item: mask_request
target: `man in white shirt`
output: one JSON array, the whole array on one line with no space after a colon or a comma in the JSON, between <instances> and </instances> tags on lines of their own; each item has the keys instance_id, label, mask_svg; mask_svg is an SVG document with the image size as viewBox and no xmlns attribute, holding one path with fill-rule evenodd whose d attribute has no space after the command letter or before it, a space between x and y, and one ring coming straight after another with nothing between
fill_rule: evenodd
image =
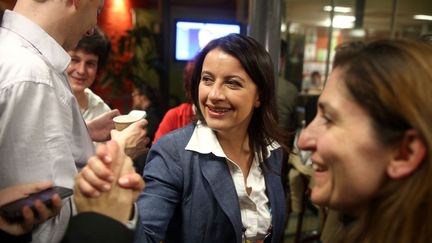
<instances>
[{"instance_id":1,"label":"man in white shirt","mask_svg":"<svg viewBox=\"0 0 432 243\"><path fill-rule=\"evenodd\" d=\"M77 171L76 165L83 165L94 152L92 142L78 105L70 89L65 72L71 58L65 50L72 49L86 32L91 34L96 23L98 13L103 6L103 0L17 0L14 10L5 12L0 30L0 172L0 189L13 185L45 180L51 180L56 185L72 188L74 177ZM64 202L64 206L58 216L35 228L33 232L33 242L58 242L62 237L68 221L72 214L70 200Z\"/></svg>"}]
</instances>

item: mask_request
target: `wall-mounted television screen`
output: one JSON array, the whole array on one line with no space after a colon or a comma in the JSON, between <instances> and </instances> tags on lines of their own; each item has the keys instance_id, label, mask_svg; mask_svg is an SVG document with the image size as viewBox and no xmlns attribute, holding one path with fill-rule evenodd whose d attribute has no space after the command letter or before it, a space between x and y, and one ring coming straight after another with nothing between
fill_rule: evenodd
<instances>
[{"instance_id":1,"label":"wall-mounted television screen","mask_svg":"<svg viewBox=\"0 0 432 243\"><path fill-rule=\"evenodd\" d=\"M240 24L212 23L208 22L186 21L176 21L175 26L175 60L180 61L187 61L193 59L198 52L210 41L217 38L227 35L231 33L241 33L241 28Z\"/></svg>"}]
</instances>

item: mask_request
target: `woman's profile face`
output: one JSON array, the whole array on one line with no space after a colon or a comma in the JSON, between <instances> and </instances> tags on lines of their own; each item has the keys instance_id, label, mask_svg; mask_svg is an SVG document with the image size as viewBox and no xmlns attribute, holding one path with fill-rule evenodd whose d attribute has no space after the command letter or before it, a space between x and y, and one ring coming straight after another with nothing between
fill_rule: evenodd
<instances>
[{"instance_id":1,"label":"woman's profile face","mask_svg":"<svg viewBox=\"0 0 432 243\"><path fill-rule=\"evenodd\" d=\"M210 51L206 56L204 60L201 73L201 77L198 89L199 106L203 116L208 126L218 132L230 132L235 133L240 132L246 132L253 113L254 108L260 105L258 92L255 84L246 72L239 61L234 57L217 48Z\"/></svg>"},{"instance_id":2,"label":"woman's profile face","mask_svg":"<svg viewBox=\"0 0 432 243\"><path fill-rule=\"evenodd\" d=\"M312 201L319 205L347 212L353 212L359 209L373 197L380 188L381 183L384 179L386 174L386 166L392 157L392 150L379 144L372 126L372 121L367 112L350 98L344 82L341 78L341 71L337 67L332 73L319 99L317 115L300 136L298 144L302 150L308 150L312 152L311 158L315 170L314 177L314 184L311 194Z\"/></svg>"}]
</instances>

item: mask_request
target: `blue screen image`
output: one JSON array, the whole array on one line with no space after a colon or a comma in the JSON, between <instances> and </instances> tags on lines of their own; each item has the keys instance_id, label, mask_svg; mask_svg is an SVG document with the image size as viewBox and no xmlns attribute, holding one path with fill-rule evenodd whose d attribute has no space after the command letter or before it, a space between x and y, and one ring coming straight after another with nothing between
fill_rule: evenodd
<instances>
[{"instance_id":1,"label":"blue screen image","mask_svg":"<svg viewBox=\"0 0 432 243\"><path fill-rule=\"evenodd\" d=\"M175 60L187 61L193 59L198 52L209 42L214 39L225 36L232 33L240 33L240 25L236 24L226 24L212 23L196 22L178 21L176 24L176 32L175 55Z\"/></svg>"}]
</instances>

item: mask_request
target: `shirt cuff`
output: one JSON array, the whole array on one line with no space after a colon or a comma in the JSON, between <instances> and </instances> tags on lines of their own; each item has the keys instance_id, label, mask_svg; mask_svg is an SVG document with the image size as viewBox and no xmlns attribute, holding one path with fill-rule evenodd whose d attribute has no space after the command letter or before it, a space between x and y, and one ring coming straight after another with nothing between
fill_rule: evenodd
<instances>
[{"instance_id":1,"label":"shirt cuff","mask_svg":"<svg viewBox=\"0 0 432 243\"><path fill-rule=\"evenodd\" d=\"M131 219L125 224L127 228L131 230L135 230L137 224L138 218L138 212L136 203L134 203L133 206L133 211Z\"/></svg>"}]
</instances>

